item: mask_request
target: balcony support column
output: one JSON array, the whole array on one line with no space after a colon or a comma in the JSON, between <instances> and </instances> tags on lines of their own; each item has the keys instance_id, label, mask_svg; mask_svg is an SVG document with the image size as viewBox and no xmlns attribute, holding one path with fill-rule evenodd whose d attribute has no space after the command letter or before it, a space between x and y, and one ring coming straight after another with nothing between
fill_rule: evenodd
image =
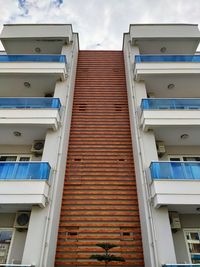
<instances>
[{"instance_id":1,"label":"balcony support column","mask_svg":"<svg viewBox=\"0 0 200 267\"><path fill-rule=\"evenodd\" d=\"M156 261L156 267L158 267L165 263L171 262L176 263L175 249L174 248L173 239L169 221L168 208L166 207L160 207L159 209L155 209L151 200L151 196L148 172L145 173L143 180L143 185L145 192L146 190L145 197L143 194L143 202L146 198L149 200L147 204L148 215L142 212L140 213L147 218L141 221L146 221L148 216L151 227L151 233L153 242L152 247L153 245ZM149 168L151 161L157 161L158 159L155 136L153 131L143 132L140 128L140 138L141 154L143 165L143 169L146 170ZM144 229L149 227L144 225ZM146 239L145 235L143 239ZM155 267L154 265L150 267ZM139 197L140 199L140 192Z\"/></svg>"},{"instance_id":2,"label":"balcony support column","mask_svg":"<svg viewBox=\"0 0 200 267\"><path fill-rule=\"evenodd\" d=\"M139 82L135 82L133 90L135 90L135 100L137 107L140 107L141 101L143 98L147 98L147 94L145 82L141 81Z\"/></svg>"},{"instance_id":3,"label":"balcony support column","mask_svg":"<svg viewBox=\"0 0 200 267\"><path fill-rule=\"evenodd\" d=\"M29 224L26 241L25 244L24 251L22 259L22 264L26 264L27 262L39 267L43 266L40 266L40 262L41 254L43 250L43 245L45 234L45 230L48 218L47 215L47 209L42 209L39 207L34 206L32 209Z\"/></svg>"},{"instance_id":4,"label":"balcony support column","mask_svg":"<svg viewBox=\"0 0 200 267\"><path fill-rule=\"evenodd\" d=\"M68 90L66 90L67 84L67 82L57 81L56 83L54 95L54 98L59 98L60 100L62 105L66 105L66 99L68 94Z\"/></svg>"},{"instance_id":5,"label":"balcony support column","mask_svg":"<svg viewBox=\"0 0 200 267\"><path fill-rule=\"evenodd\" d=\"M155 242L158 259L160 266L163 264L168 263L176 263L176 258L174 245L173 240L172 233L170 225L168 209L167 207L161 207L158 209L156 209L152 207L152 219L154 224L155 238Z\"/></svg>"},{"instance_id":6,"label":"balcony support column","mask_svg":"<svg viewBox=\"0 0 200 267\"><path fill-rule=\"evenodd\" d=\"M26 242L23 256L22 263L26 263L29 262L34 265L38 267L48 266L49 267L53 267L54 261L54 254L52 254L50 259L51 265L43 265L42 261L46 250L52 249L55 250L56 242L55 243L58 226L58 219L60 207L57 201L52 201L52 188L58 192L62 192L62 185L61 190L56 190L58 180L58 173L56 169L57 167L57 162L59 155L60 134L60 130L55 132L51 130L48 130L46 135L44 149L42 157L42 161L48 161L52 168L52 172L49 181L51 190L48 201L49 202L43 210L39 207L34 207L32 208L30 221L28 229ZM51 240L51 243L47 238L48 232L53 233L54 241ZM63 181L59 182L62 184ZM54 217L51 215L54 214Z\"/></svg>"}]
</instances>

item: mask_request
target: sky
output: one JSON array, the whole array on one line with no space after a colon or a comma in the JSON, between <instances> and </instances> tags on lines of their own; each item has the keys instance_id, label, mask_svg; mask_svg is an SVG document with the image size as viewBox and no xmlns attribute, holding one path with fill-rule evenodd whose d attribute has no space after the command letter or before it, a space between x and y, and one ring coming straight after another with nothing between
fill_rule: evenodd
<instances>
[{"instance_id":1,"label":"sky","mask_svg":"<svg viewBox=\"0 0 200 267\"><path fill-rule=\"evenodd\" d=\"M122 47L122 43L123 33L129 31L129 25L137 23L193 23L200 24L200 0L0 0L0 32L4 24L9 23L67 23L72 24L74 32L79 32L80 49L84 49L91 50L96 49L100 50L107 49L120 50Z\"/></svg>"}]
</instances>

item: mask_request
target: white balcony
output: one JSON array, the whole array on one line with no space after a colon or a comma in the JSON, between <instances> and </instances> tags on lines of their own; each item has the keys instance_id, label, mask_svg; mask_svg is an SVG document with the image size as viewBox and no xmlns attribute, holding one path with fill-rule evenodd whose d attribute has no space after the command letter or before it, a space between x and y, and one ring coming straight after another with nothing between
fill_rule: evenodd
<instances>
[{"instance_id":1,"label":"white balcony","mask_svg":"<svg viewBox=\"0 0 200 267\"><path fill-rule=\"evenodd\" d=\"M46 162L0 162L0 205L33 205L38 205L41 207L45 207L46 203L48 199L49 187L48 181L50 174L50 165Z\"/></svg>"},{"instance_id":2,"label":"white balcony","mask_svg":"<svg viewBox=\"0 0 200 267\"><path fill-rule=\"evenodd\" d=\"M194 24L132 24L130 27L130 33L131 41L132 45L138 46L141 54L160 54L164 53L169 54L173 54L177 53L184 54L190 54L195 52L197 48L200 38L200 33L198 27L198 25Z\"/></svg>"},{"instance_id":3,"label":"white balcony","mask_svg":"<svg viewBox=\"0 0 200 267\"><path fill-rule=\"evenodd\" d=\"M0 205L6 204L7 205L38 205L41 207L45 207L48 198L49 186L46 181L0 181Z\"/></svg>"},{"instance_id":4,"label":"white balcony","mask_svg":"<svg viewBox=\"0 0 200 267\"><path fill-rule=\"evenodd\" d=\"M65 80L67 75L66 64L66 57L63 55L0 55L0 75L14 74L12 75L21 74L25 75L29 74L46 75L51 75L56 77L54 78L61 80Z\"/></svg>"},{"instance_id":5,"label":"white balcony","mask_svg":"<svg viewBox=\"0 0 200 267\"><path fill-rule=\"evenodd\" d=\"M136 55L135 58L134 75L134 79L137 81L145 80L145 77L147 77L155 75L179 75L192 74L192 75L196 74L200 74L200 55Z\"/></svg>"},{"instance_id":6,"label":"white balcony","mask_svg":"<svg viewBox=\"0 0 200 267\"><path fill-rule=\"evenodd\" d=\"M151 184L150 182L151 194L151 198L152 196L154 206L157 208L164 205L172 206L174 207L181 206L187 210L190 204L190 212L192 212L191 206L198 206L200 202L200 164L197 162L152 162L150 168ZM175 209L178 210L178 208Z\"/></svg>"},{"instance_id":7,"label":"white balcony","mask_svg":"<svg viewBox=\"0 0 200 267\"><path fill-rule=\"evenodd\" d=\"M33 110L27 110L29 109L24 110L20 110L12 109L13 110L7 109L3 109L5 110L0 110L0 125L14 125L18 126L29 125L37 125L42 127L43 128L48 129L52 129L56 131L58 129L60 121L60 117L59 112L58 110L39 110L41 109Z\"/></svg>"},{"instance_id":8,"label":"white balcony","mask_svg":"<svg viewBox=\"0 0 200 267\"><path fill-rule=\"evenodd\" d=\"M175 127L184 126L186 127L191 126L200 126L200 99L143 99L141 106L141 125L144 131L148 131L147 130L165 126L177 126Z\"/></svg>"},{"instance_id":9,"label":"white balcony","mask_svg":"<svg viewBox=\"0 0 200 267\"><path fill-rule=\"evenodd\" d=\"M5 49L8 54L35 54L39 53L46 54L61 54L62 46L70 43L72 39L72 26L65 24L6 24L3 28L0 38Z\"/></svg>"},{"instance_id":10,"label":"white balcony","mask_svg":"<svg viewBox=\"0 0 200 267\"><path fill-rule=\"evenodd\" d=\"M0 98L0 125L12 125L19 126L28 125L32 126L36 125L46 129L50 129L57 130L59 126L60 120L60 115L59 111L60 107L60 103L59 99L55 98Z\"/></svg>"},{"instance_id":11,"label":"white balcony","mask_svg":"<svg viewBox=\"0 0 200 267\"><path fill-rule=\"evenodd\" d=\"M175 127L182 126L200 126L200 110L195 111L191 110L187 110L183 111L179 110L174 111L174 110L146 110L142 112L141 121L141 125L144 131L146 131L150 129L154 129L159 127L168 126L177 126Z\"/></svg>"},{"instance_id":12,"label":"white balcony","mask_svg":"<svg viewBox=\"0 0 200 267\"><path fill-rule=\"evenodd\" d=\"M178 181L174 180L154 180L152 183L151 188L151 192L153 200L154 206L157 208L164 205L194 205L198 206L200 202L200 181L196 181L182 180Z\"/></svg>"}]
</instances>

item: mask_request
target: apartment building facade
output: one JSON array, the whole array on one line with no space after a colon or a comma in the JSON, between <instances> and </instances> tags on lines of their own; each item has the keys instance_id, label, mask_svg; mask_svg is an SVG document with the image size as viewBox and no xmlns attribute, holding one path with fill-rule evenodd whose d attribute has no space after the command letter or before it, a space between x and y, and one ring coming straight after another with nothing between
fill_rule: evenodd
<instances>
[{"instance_id":1,"label":"apartment building facade","mask_svg":"<svg viewBox=\"0 0 200 267\"><path fill-rule=\"evenodd\" d=\"M64 177L66 161L66 151L68 144L69 128L71 117L71 111L78 53L78 35L73 33L71 25L60 25L5 25L1 34L1 40L6 52L0 55L1 73L1 124L0 151L1 157L1 186L0 201L1 205L0 218L1 244L0 263L4 266L50 266L54 265L55 250L63 186L64 180L59 177Z\"/></svg>"},{"instance_id":2,"label":"apartment building facade","mask_svg":"<svg viewBox=\"0 0 200 267\"><path fill-rule=\"evenodd\" d=\"M197 25L189 24L152 24L130 25L130 31L124 34L123 51L79 51L78 35L73 32L71 25L61 24L16 25L4 25L0 38L5 50L0 55L0 266L42 267L65 266L103 266L103 264L89 259L90 254L102 252L95 247L96 243L107 242L117 244L118 248L114 249L113 254L124 256L126 263L110 263L111 266L145 267L183 267L200 266L200 147L199 143L200 123L200 93L199 89L200 73L200 56L197 51L200 38L200 33Z\"/></svg>"},{"instance_id":3,"label":"apartment building facade","mask_svg":"<svg viewBox=\"0 0 200 267\"><path fill-rule=\"evenodd\" d=\"M138 196L140 208L144 254L146 266L199 266L200 262L199 245L199 185L199 137L199 112L196 104L199 100L199 55L196 51L199 43L199 31L197 25L171 25L131 25L129 33L124 35L124 52L126 68L127 85L133 146L137 181Z\"/></svg>"}]
</instances>

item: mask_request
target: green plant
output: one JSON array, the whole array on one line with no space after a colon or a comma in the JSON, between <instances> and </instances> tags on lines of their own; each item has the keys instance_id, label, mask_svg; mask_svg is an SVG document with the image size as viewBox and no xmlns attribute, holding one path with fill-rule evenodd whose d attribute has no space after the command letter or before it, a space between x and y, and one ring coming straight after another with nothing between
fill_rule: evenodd
<instances>
[{"instance_id":1,"label":"green plant","mask_svg":"<svg viewBox=\"0 0 200 267\"><path fill-rule=\"evenodd\" d=\"M104 254L94 254L90 256L90 259L94 259L100 261L104 261L105 263L105 267L107 267L109 262L115 261L120 262L125 262L125 259L123 257L117 256L114 255L109 253L109 250L115 247L117 247L118 246L114 244L104 243L98 243L100 244L96 244L96 246L100 247L104 250Z\"/></svg>"}]
</instances>

